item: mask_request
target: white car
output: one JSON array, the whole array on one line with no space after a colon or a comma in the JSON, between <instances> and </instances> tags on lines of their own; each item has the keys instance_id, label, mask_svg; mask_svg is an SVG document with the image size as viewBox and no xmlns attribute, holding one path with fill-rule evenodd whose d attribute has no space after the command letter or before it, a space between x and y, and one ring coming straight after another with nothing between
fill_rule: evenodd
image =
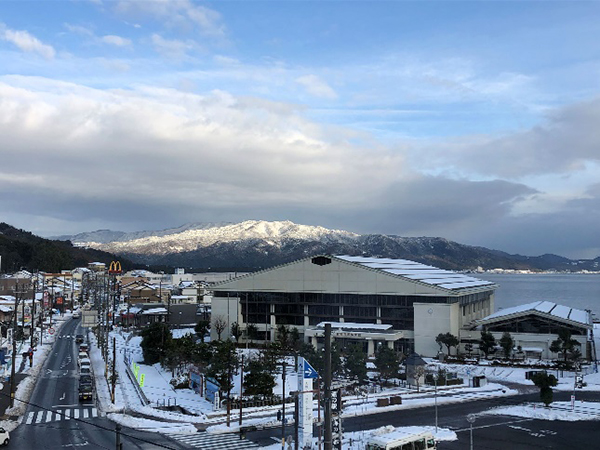
<instances>
[{"instance_id":1,"label":"white car","mask_svg":"<svg viewBox=\"0 0 600 450\"><path fill-rule=\"evenodd\" d=\"M91 363L90 359L86 357L86 358L79 359L78 362L80 367L88 367L92 364Z\"/></svg>"},{"instance_id":2,"label":"white car","mask_svg":"<svg viewBox=\"0 0 600 450\"><path fill-rule=\"evenodd\" d=\"M9 432L5 430L6 429L0 427L0 444L3 446L5 446L9 444L10 440Z\"/></svg>"}]
</instances>

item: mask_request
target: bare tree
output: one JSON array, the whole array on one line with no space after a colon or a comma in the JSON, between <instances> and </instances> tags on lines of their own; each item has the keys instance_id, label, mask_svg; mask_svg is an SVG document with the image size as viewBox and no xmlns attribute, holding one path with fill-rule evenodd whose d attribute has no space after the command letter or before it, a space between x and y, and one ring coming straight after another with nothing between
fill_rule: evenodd
<instances>
[{"instance_id":1,"label":"bare tree","mask_svg":"<svg viewBox=\"0 0 600 450\"><path fill-rule=\"evenodd\" d=\"M216 331L218 338L218 340L221 340L221 336L223 332L227 327L227 322L223 316L218 316L213 319L212 327L213 326L215 331Z\"/></svg>"}]
</instances>

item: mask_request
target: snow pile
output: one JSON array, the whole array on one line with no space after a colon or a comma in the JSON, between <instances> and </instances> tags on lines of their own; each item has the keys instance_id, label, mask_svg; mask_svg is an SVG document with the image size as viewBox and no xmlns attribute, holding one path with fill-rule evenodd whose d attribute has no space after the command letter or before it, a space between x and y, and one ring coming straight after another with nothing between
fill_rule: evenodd
<instances>
[{"instance_id":1,"label":"snow pile","mask_svg":"<svg viewBox=\"0 0 600 450\"><path fill-rule=\"evenodd\" d=\"M113 413L111 413L106 416L111 420L124 426L136 429L161 433L196 433L199 431L193 425L189 424L162 422L154 420L134 417L128 415Z\"/></svg>"},{"instance_id":2,"label":"snow pile","mask_svg":"<svg viewBox=\"0 0 600 450\"><path fill-rule=\"evenodd\" d=\"M542 403L535 403L516 406L493 408L481 414L498 415L505 415L543 420L579 421L600 420L600 403L592 402L575 401L573 405L569 402L554 402L549 407L545 407Z\"/></svg>"}]
</instances>

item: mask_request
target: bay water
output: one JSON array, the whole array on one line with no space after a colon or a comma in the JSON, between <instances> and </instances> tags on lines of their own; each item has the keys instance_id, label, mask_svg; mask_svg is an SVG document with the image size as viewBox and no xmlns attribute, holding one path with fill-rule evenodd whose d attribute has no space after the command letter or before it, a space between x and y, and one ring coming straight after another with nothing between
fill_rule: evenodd
<instances>
[{"instance_id":1,"label":"bay water","mask_svg":"<svg viewBox=\"0 0 600 450\"><path fill-rule=\"evenodd\" d=\"M532 274L504 274L484 273L473 275L474 277L493 282L499 285L495 295L495 309L506 308L536 301L548 301L574 308L583 310L590 309L597 319L600 319L600 274L556 274L552 273Z\"/></svg>"}]
</instances>

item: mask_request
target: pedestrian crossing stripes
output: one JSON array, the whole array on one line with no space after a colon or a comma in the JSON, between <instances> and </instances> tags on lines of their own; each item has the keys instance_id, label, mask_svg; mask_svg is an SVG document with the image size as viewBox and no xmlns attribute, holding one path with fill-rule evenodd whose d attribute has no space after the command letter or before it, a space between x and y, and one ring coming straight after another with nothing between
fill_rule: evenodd
<instances>
[{"instance_id":1,"label":"pedestrian crossing stripes","mask_svg":"<svg viewBox=\"0 0 600 450\"><path fill-rule=\"evenodd\" d=\"M62 421L74 419L88 419L99 416L97 408L93 407L91 408L71 408L57 409L53 411L46 410L29 412L25 421L26 425Z\"/></svg>"},{"instance_id":2,"label":"pedestrian crossing stripes","mask_svg":"<svg viewBox=\"0 0 600 450\"><path fill-rule=\"evenodd\" d=\"M239 435L227 433L228 434L214 434L206 432L200 432L198 433L189 434L177 433L166 433L167 436L179 442L187 445L192 448L207 450L227 450L250 449L259 448L259 446L255 443L246 439L240 439Z\"/></svg>"}]
</instances>

